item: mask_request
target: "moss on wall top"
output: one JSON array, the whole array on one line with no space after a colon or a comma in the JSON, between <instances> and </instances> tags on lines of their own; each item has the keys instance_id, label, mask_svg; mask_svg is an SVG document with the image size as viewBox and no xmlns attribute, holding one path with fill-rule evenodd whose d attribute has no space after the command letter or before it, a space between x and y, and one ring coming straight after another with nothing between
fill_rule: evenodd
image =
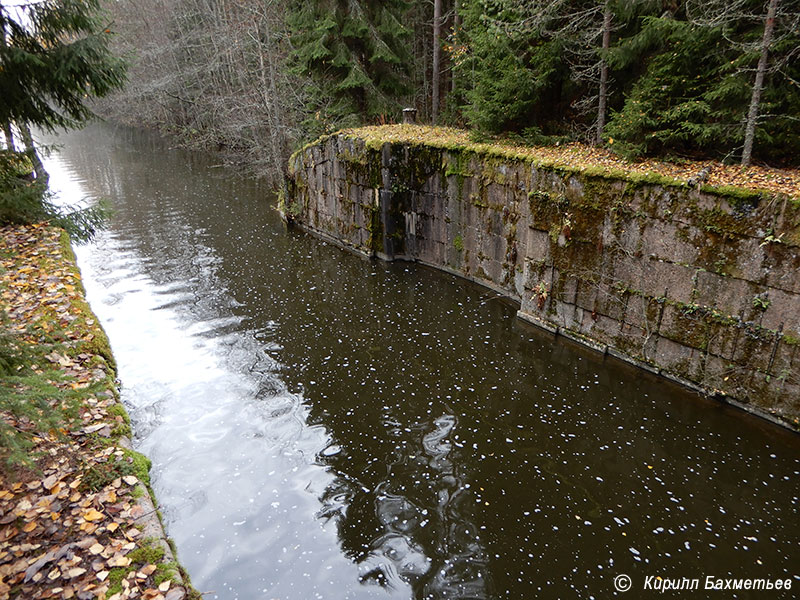
<instances>
[{"instance_id":1,"label":"moss on wall top","mask_svg":"<svg viewBox=\"0 0 800 600\"><path fill-rule=\"evenodd\" d=\"M522 162L567 173L580 173L612 179L621 179L637 183L645 183L686 188L694 179L703 184L702 191L737 201L752 200L767 196L786 196L800 201L800 171L753 166L746 168L709 161L699 162L682 160L673 162L651 160L639 162L629 162L616 155L609 149L574 143L555 146L525 146L502 141L487 143L473 141L467 131L453 128L403 124L362 127L344 130L321 138L305 146L290 158L290 169L294 173L297 157L309 148L337 136L362 140L368 149L378 150L386 143L397 144L423 145L455 151Z\"/></svg>"}]
</instances>

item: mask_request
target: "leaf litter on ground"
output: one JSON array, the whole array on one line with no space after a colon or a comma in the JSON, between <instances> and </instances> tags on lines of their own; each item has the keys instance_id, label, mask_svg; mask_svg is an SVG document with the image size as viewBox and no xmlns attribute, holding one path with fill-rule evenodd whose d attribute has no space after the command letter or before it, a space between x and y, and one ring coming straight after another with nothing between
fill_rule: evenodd
<instances>
[{"instance_id":1,"label":"leaf litter on ground","mask_svg":"<svg viewBox=\"0 0 800 600\"><path fill-rule=\"evenodd\" d=\"M543 165L576 169L605 169L609 171L620 171L630 175L655 175L673 179L679 182L688 182L704 170L709 174L704 183L711 186L731 186L800 198L800 168L783 169L756 165L746 167L709 160L702 161L682 160L678 162L655 159L648 159L636 162L629 161L615 154L608 148L593 146L576 142L558 145L538 146L523 145L503 140L487 142L477 142L472 140L468 131L454 128L403 124L369 126L343 130L339 133L374 143L400 143L427 144L437 147L470 149L479 152L487 152L509 157L526 158Z\"/></svg>"},{"instance_id":2,"label":"leaf litter on ground","mask_svg":"<svg viewBox=\"0 0 800 600\"><path fill-rule=\"evenodd\" d=\"M3 335L12 339L16 347L30 350L34 363L16 366L17 372L29 371L32 377L0 376L0 419L7 432L20 437L26 450L26 463L10 462L10 449L0 446L3 466L0 476L0 600L11 598L35 600L44 598L178 600L197 593L183 586L175 564L167 561L163 541L144 537L143 522L155 516L146 512L139 498L148 493L148 461L125 446L129 431L126 413L121 409L115 384L115 368L105 335L85 302L80 277L62 231L42 225L0 227L0 313L5 313ZM45 390L54 390L42 411L57 414L59 426L43 430L39 421L12 411L14 396L24 394L29 381L38 376L46 380Z\"/></svg>"}]
</instances>

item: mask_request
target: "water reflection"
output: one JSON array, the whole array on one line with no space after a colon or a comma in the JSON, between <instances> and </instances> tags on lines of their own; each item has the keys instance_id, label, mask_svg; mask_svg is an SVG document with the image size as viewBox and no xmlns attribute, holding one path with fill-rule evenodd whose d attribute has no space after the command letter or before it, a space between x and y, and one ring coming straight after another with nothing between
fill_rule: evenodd
<instances>
[{"instance_id":1,"label":"water reflection","mask_svg":"<svg viewBox=\"0 0 800 600\"><path fill-rule=\"evenodd\" d=\"M321 518L336 519L344 553L360 565L360 581L385 586L397 586L399 581L411 583L417 597L435 599L442 598L489 599L488 557L480 539L478 528L471 520L468 489L460 480L454 463L449 458L453 445L451 435L458 422L453 415L443 415L433 420L431 431L419 431L421 444L400 444L382 478L377 471L355 480L344 473L331 484L321 498L323 508L320 513ZM321 453L321 460L335 471L342 451ZM403 435L394 427L396 438Z\"/></svg>"},{"instance_id":2,"label":"water reflection","mask_svg":"<svg viewBox=\"0 0 800 600\"><path fill-rule=\"evenodd\" d=\"M753 418L691 396L676 387L547 336L514 319L514 308L475 286L431 270L359 259L297 232L287 232L265 202L266 191L244 178L225 178L207 157L169 150L157 137L96 127L69 137L57 161L64 180L91 196L110 196L117 211L110 231L78 253L91 300L111 337L139 447L154 460L154 485L172 535L195 583L212 598L439 598L605 597L613 595L613 576L625 572L641 584L646 574L796 577L800 543L797 524L800 439Z\"/></svg>"}]
</instances>

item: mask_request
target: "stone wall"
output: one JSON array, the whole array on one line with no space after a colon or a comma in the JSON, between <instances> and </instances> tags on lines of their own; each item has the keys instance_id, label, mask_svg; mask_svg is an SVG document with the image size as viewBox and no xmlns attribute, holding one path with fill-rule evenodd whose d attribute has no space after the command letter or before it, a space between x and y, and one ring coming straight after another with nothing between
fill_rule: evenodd
<instances>
[{"instance_id":1,"label":"stone wall","mask_svg":"<svg viewBox=\"0 0 800 600\"><path fill-rule=\"evenodd\" d=\"M290 193L283 210L289 220L360 253L387 259L416 260L472 279L520 302L519 317L688 385L733 400L762 414L772 414L797 427L800 410L800 201L787 198L766 198L739 190L703 188L699 190L675 183L537 165L528 160L482 154L466 149L402 143L375 146L345 135L334 135L304 149L291 159Z\"/></svg>"}]
</instances>

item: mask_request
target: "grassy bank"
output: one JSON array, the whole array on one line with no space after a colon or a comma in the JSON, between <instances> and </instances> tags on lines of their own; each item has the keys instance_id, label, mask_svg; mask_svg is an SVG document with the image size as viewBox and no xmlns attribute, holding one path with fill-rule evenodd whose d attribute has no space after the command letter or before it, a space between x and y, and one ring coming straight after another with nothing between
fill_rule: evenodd
<instances>
[{"instance_id":1,"label":"grassy bank","mask_svg":"<svg viewBox=\"0 0 800 600\"><path fill-rule=\"evenodd\" d=\"M200 597L188 584L163 533L149 484L149 460L130 448L130 423L116 388L116 366L107 338L88 305L68 238L62 230L36 225L0 227L0 467L0 598L74 598L174 600Z\"/></svg>"}]
</instances>

